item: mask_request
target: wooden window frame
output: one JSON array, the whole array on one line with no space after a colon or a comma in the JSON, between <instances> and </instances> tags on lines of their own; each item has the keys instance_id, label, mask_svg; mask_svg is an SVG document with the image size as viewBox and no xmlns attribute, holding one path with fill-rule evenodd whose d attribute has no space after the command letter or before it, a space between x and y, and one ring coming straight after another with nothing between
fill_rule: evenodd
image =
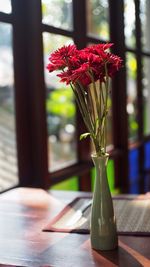
<instances>
[{"instance_id":1,"label":"wooden window frame","mask_svg":"<svg viewBox=\"0 0 150 267\"><path fill-rule=\"evenodd\" d=\"M142 77L143 79L142 64L142 57L145 56L150 58L150 51L149 53L144 51L142 47L142 34L141 29L140 10L140 0L134 0L135 6L135 29L136 47L137 48L133 49L126 47L126 52L132 52L136 56L137 64L137 77L136 81L137 89L137 110L138 112L137 116L138 128L137 140L131 143L129 140L129 149L133 147L139 150L138 166L139 178L138 176L139 184L139 193L143 193L145 190L145 174L149 174L150 176L150 169L146 170L144 165L145 161L145 154L144 149L146 142L150 141L150 134L145 136L144 133L144 105L143 90Z\"/></svg>"},{"instance_id":2,"label":"wooden window frame","mask_svg":"<svg viewBox=\"0 0 150 267\"><path fill-rule=\"evenodd\" d=\"M79 142L79 137L85 128L84 124L78 109L76 118L77 124L77 163L64 169L50 173L48 171L47 133L46 121L45 98L45 89L43 67L43 53L42 32L44 31L57 34L61 34L73 38L78 48L84 48L88 42L98 43L102 41L97 38L91 37L86 34L86 0L73 0L73 21L74 29L72 32L60 29L50 26L42 24L41 0L12 0L12 15L10 15L13 26L13 37L15 85L16 130L17 140L19 179L19 186L31 186L46 188L56 183L64 180L74 175L79 175L79 189L87 191L91 189L90 169L93 165L90 156L90 141ZM126 172L121 173L122 168L127 170L127 148L125 138L120 140L118 128L121 127L121 131L126 133L126 120L125 105L120 107L119 102L119 97L116 97L116 89L119 95L119 89L122 78L126 79L122 70L121 78L115 78L113 85L115 88L113 95L113 119L114 125L113 130L114 148L111 155L115 163L115 171L116 185L122 187L122 191L127 191L127 180ZM115 36L115 30L110 27L110 35L117 48L121 45L121 49L115 51L123 58L122 49L122 42L125 40L118 40L118 36ZM123 115L124 125L121 124L122 117L120 118L117 117L120 108ZM110 0L110 20L113 19L111 12L113 7ZM122 20L121 16L117 18L117 26ZM116 124L116 116L118 119Z\"/></svg>"},{"instance_id":3,"label":"wooden window frame","mask_svg":"<svg viewBox=\"0 0 150 267\"><path fill-rule=\"evenodd\" d=\"M78 175L79 189L87 191L91 189L91 179L90 171L93 165L91 161L90 153L90 141L79 142L79 137L85 128L84 124L78 109L76 117L77 133L77 163L60 170L49 173L48 168L47 134L45 102L46 94L44 79L43 50L42 32L46 32L63 35L72 38L79 49L85 47L89 42L100 43L100 39L87 34L86 23L86 0L73 0L73 30L69 31L42 24L41 0L12 0L12 14L9 15L0 13L0 21L11 23L13 26L13 38L14 57L15 91L16 123L19 176L21 186L32 186L46 188L57 183L69 178L74 175ZM124 62L124 67L113 80L112 100L113 140L114 149L110 152L110 157L114 160L115 166L115 177L116 187L119 187L124 193L129 191L129 181L128 174L129 172L128 159L129 148L135 147L139 148L139 165L140 187L142 193L144 190L144 177L145 173L144 164L144 144L150 139L150 135L144 137L143 126L143 111L142 56L150 57L150 53L144 52L141 45L141 25L139 13L140 9L139 5L141 1L135 0L136 20L136 49L131 49L125 45L124 26L124 0L114 1L109 0L110 34L110 39L115 45L112 51L121 57ZM138 133L138 140L133 143L128 143L128 118L126 108L127 95L126 66L126 52L131 52L135 54L137 59L137 94L138 122L139 126Z\"/></svg>"}]
</instances>

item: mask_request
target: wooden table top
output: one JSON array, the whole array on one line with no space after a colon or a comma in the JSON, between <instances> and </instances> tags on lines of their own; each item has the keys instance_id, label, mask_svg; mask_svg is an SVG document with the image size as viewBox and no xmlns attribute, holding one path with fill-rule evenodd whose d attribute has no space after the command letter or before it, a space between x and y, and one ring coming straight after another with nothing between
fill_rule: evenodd
<instances>
[{"instance_id":1,"label":"wooden table top","mask_svg":"<svg viewBox=\"0 0 150 267\"><path fill-rule=\"evenodd\" d=\"M69 267L92 267L96 266L111 267L119 266L132 267L132 266L137 267L141 266L150 267L150 237L119 236L119 245L118 250L106 252L100 252L92 250L90 246L89 235L79 234L58 233L42 232L42 228L69 202L75 197L83 194L84 193L63 192L59 191L57 192L53 191L49 193L41 189L18 188L9 191L0 195L0 266L34 266Z\"/></svg>"}]
</instances>

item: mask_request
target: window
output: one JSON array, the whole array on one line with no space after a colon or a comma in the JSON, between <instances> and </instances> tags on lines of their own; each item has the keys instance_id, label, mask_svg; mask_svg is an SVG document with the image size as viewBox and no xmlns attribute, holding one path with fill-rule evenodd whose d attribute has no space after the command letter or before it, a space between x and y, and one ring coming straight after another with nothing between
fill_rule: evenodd
<instances>
[{"instance_id":1,"label":"window","mask_svg":"<svg viewBox=\"0 0 150 267\"><path fill-rule=\"evenodd\" d=\"M91 172L92 164L90 156L91 145L89 140L79 141L79 135L85 131L85 127L75 103L71 90L63 87L54 76L49 76L45 68L49 53L61 45L68 43L75 43L79 49L94 43L105 42L111 42L115 44L111 51L123 58L124 67L112 81L110 102L111 110L108 126L108 149L110 153L110 166L112 166L115 179L115 187L120 187L122 192L128 192L134 182L141 184L137 192L147 190L150 170L147 158L149 154L149 140L150 136L149 111L150 106L149 95L150 41L148 28L149 22L149 1L131 0L118 1L104 0L66 0L60 1L36 0L26 1L22 0L4 1L0 0L0 30L3 34L3 38L0 42L0 48L4 52L0 55L7 64L7 68L3 68L1 75L9 74L6 85L0 79L0 97L1 105L0 112L7 113L11 118L11 134L14 150L14 163L13 168L16 178L19 173L19 185L26 186L34 186L46 188L72 178L78 189L85 190L91 190ZM137 168L135 172L132 168L134 159L137 163ZM5 99L3 92L8 93ZM17 152L15 141L17 139ZM4 86L8 88L4 90Z\"/></svg>"},{"instance_id":2,"label":"window","mask_svg":"<svg viewBox=\"0 0 150 267\"><path fill-rule=\"evenodd\" d=\"M149 14L150 10L149 1L131 1L125 0L124 2L125 30L126 57L127 79L127 103L129 138L129 144L131 148L129 155L129 176L131 185L130 192L136 193L149 190L148 177L149 179L149 166L148 162L150 130L149 125L149 119L148 117L150 105L149 98L150 87L149 72L150 52L149 33L148 27L149 23Z\"/></svg>"},{"instance_id":3,"label":"window","mask_svg":"<svg viewBox=\"0 0 150 267\"><path fill-rule=\"evenodd\" d=\"M11 8L11 1L0 1L0 34L1 38L0 43L0 191L6 190L10 187L16 186L18 182L18 174L16 148L16 138L15 117L14 88L14 81L13 58L13 30Z\"/></svg>"}]
</instances>

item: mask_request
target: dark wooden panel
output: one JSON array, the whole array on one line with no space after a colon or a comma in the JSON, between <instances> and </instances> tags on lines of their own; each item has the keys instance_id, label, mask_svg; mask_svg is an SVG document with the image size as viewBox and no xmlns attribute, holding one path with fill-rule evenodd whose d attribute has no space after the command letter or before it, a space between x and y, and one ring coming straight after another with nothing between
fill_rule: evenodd
<instances>
[{"instance_id":1,"label":"dark wooden panel","mask_svg":"<svg viewBox=\"0 0 150 267\"><path fill-rule=\"evenodd\" d=\"M14 60L15 82L15 95L16 117L17 143L19 172L20 184L24 186L33 186L47 188L48 184L47 138L46 125L45 98L45 93L43 71L43 48L42 44L41 17L41 5L40 1L34 1L13 0L12 4L14 27Z\"/></svg>"}]
</instances>

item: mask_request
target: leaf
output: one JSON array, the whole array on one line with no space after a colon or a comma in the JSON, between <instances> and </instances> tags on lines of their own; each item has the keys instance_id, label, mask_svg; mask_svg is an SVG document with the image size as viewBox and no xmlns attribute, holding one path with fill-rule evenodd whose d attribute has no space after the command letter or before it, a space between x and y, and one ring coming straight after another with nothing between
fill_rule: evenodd
<instances>
[{"instance_id":1,"label":"leaf","mask_svg":"<svg viewBox=\"0 0 150 267\"><path fill-rule=\"evenodd\" d=\"M80 140L82 140L86 138L88 136L90 136L90 133L85 133L80 135Z\"/></svg>"}]
</instances>

